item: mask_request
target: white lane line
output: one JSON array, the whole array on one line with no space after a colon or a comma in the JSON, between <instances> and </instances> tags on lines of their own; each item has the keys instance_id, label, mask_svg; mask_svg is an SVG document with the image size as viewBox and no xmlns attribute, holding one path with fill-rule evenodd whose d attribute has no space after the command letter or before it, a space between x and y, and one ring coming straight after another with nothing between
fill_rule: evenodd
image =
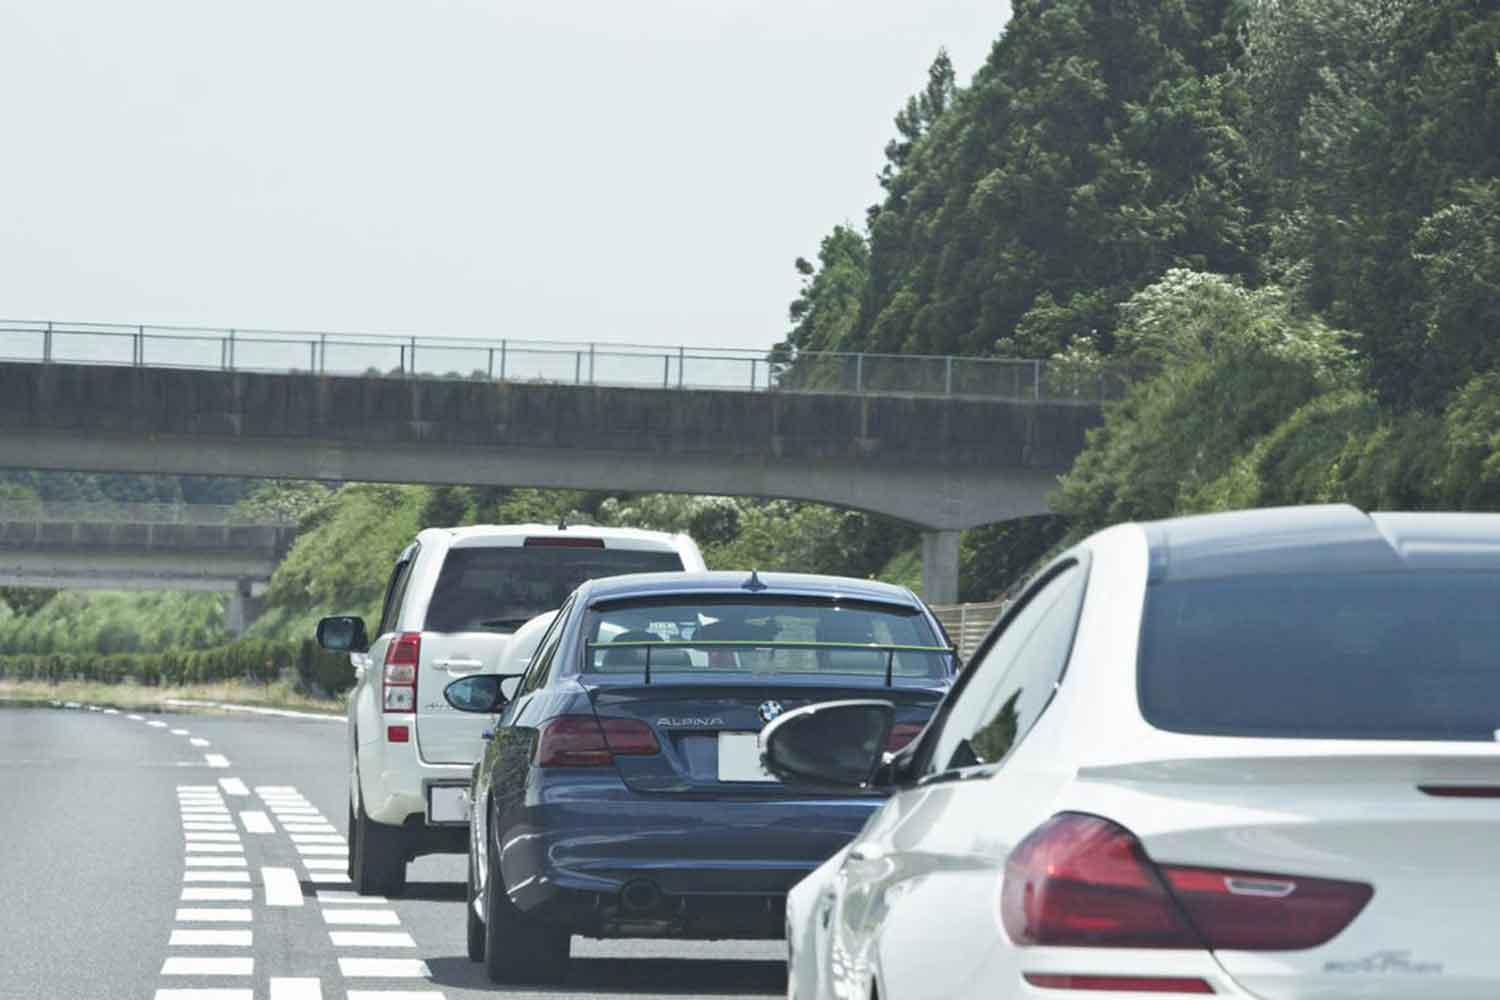
<instances>
[{"instance_id":1,"label":"white lane line","mask_svg":"<svg viewBox=\"0 0 1500 1000\"><path fill-rule=\"evenodd\" d=\"M117 709L111 708L104 708L102 713L109 715L118 715L119 713Z\"/></svg>"},{"instance_id":2,"label":"white lane line","mask_svg":"<svg viewBox=\"0 0 1500 1000\"><path fill-rule=\"evenodd\" d=\"M228 870L191 870L183 872L183 882L236 883L249 883L250 879L248 871Z\"/></svg>"},{"instance_id":3,"label":"white lane line","mask_svg":"<svg viewBox=\"0 0 1500 1000\"><path fill-rule=\"evenodd\" d=\"M270 810L280 817L322 817L321 811L314 807L293 807L279 806L273 803L269 805Z\"/></svg>"},{"instance_id":4,"label":"white lane line","mask_svg":"<svg viewBox=\"0 0 1500 1000\"><path fill-rule=\"evenodd\" d=\"M256 786L255 790L257 794L264 795L268 793L274 794L279 793L298 794L296 786L269 785L271 786Z\"/></svg>"},{"instance_id":5,"label":"white lane line","mask_svg":"<svg viewBox=\"0 0 1500 1000\"><path fill-rule=\"evenodd\" d=\"M338 958L341 973L346 977L373 978L427 978L430 974L425 961L417 959L351 958Z\"/></svg>"},{"instance_id":6,"label":"white lane line","mask_svg":"<svg viewBox=\"0 0 1500 1000\"><path fill-rule=\"evenodd\" d=\"M405 932L357 931L330 931L331 942L335 947L346 948L415 948L416 944L413 938Z\"/></svg>"},{"instance_id":7,"label":"white lane line","mask_svg":"<svg viewBox=\"0 0 1500 1000\"><path fill-rule=\"evenodd\" d=\"M205 762L208 766L218 768L226 768L230 766L228 759L222 754L209 753L204 755Z\"/></svg>"},{"instance_id":8,"label":"white lane line","mask_svg":"<svg viewBox=\"0 0 1500 1000\"><path fill-rule=\"evenodd\" d=\"M325 922L329 924L374 926L399 926L399 918L394 910L378 909L341 909L337 910L322 910L322 916Z\"/></svg>"},{"instance_id":9,"label":"white lane line","mask_svg":"<svg viewBox=\"0 0 1500 1000\"><path fill-rule=\"evenodd\" d=\"M304 899L299 879L293 869L281 867L261 867L261 878L264 888L266 906L287 907L300 907L304 905Z\"/></svg>"},{"instance_id":10,"label":"white lane line","mask_svg":"<svg viewBox=\"0 0 1500 1000\"><path fill-rule=\"evenodd\" d=\"M245 859L242 855L237 857L223 856L213 857L189 856L185 857L185 864L189 867L230 868L247 866Z\"/></svg>"},{"instance_id":11,"label":"white lane line","mask_svg":"<svg viewBox=\"0 0 1500 1000\"><path fill-rule=\"evenodd\" d=\"M324 855L347 855L347 848L339 845L317 844L299 844L295 845L300 854L309 856Z\"/></svg>"},{"instance_id":12,"label":"white lane line","mask_svg":"<svg viewBox=\"0 0 1500 1000\"><path fill-rule=\"evenodd\" d=\"M345 838L338 834L305 833L293 832L289 834L294 844L345 844Z\"/></svg>"},{"instance_id":13,"label":"white lane line","mask_svg":"<svg viewBox=\"0 0 1500 1000\"><path fill-rule=\"evenodd\" d=\"M178 928L172 930L169 947L190 946L253 947L253 932L249 929L213 930L205 929L188 929Z\"/></svg>"},{"instance_id":14,"label":"white lane line","mask_svg":"<svg viewBox=\"0 0 1500 1000\"><path fill-rule=\"evenodd\" d=\"M189 736L189 731L185 729L176 728L168 730L171 735L182 736Z\"/></svg>"},{"instance_id":15,"label":"white lane line","mask_svg":"<svg viewBox=\"0 0 1500 1000\"><path fill-rule=\"evenodd\" d=\"M331 870L342 871L347 868L347 856L341 858L337 857L317 857L301 859L303 866L310 870Z\"/></svg>"},{"instance_id":16,"label":"white lane line","mask_svg":"<svg viewBox=\"0 0 1500 1000\"><path fill-rule=\"evenodd\" d=\"M249 790L242 780L236 777L222 778L218 781L220 786L226 794L234 796L249 796Z\"/></svg>"},{"instance_id":17,"label":"white lane line","mask_svg":"<svg viewBox=\"0 0 1500 1000\"><path fill-rule=\"evenodd\" d=\"M217 793L218 787L212 783L207 784L180 784L175 787L180 792L204 792Z\"/></svg>"},{"instance_id":18,"label":"white lane line","mask_svg":"<svg viewBox=\"0 0 1500 1000\"><path fill-rule=\"evenodd\" d=\"M179 811L184 815L207 814L227 814L228 810L224 803L214 802L206 802L202 803L180 803Z\"/></svg>"},{"instance_id":19,"label":"white lane line","mask_svg":"<svg viewBox=\"0 0 1500 1000\"><path fill-rule=\"evenodd\" d=\"M212 744L209 740L199 737L192 737L189 741L192 746L200 748L207 747Z\"/></svg>"},{"instance_id":20,"label":"white lane line","mask_svg":"<svg viewBox=\"0 0 1500 1000\"><path fill-rule=\"evenodd\" d=\"M197 822L189 820L183 822L182 826L185 831L208 832L233 832L237 829L232 822Z\"/></svg>"},{"instance_id":21,"label":"white lane line","mask_svg":"<svg viewBox=\"0 0 1500 1000\"><path fill-rule=\"evenodd\" d=\"M194 842L187 845L189 850L202 853L224 853L243 854L243 846L239 844Z\"/></svg>"},{"instance_id":22,"label":"white lane line","mask_svg":"<svg viewBox=\"0 0 1500 1000\"><path fill-rule=\"evenodd\" d=\"M253 810L249 811L241 811L239 817L247 832L254 834L275 834L274 824L264 812Z\"/></svg>"},{"instance_id":23,"label":"white lane line","mask_svg":"<svg viewBox=\"0 0 1500 1000\"><path fill-rule=\"evenodd\" d=\"M207 922L212 923L249 923L252 919L252 911L248 908L177 908L174 920L179 923Z\"/></svg>"},{"instance_id":24,"label":"white lane line","mask_svg":"<svg viewBox=\"0 0 1500 1000\"><path fill-rule=\"evenodd\" d=\"M335 834L339 832L337 828L329 823L301 823L282 821L282 828L289 833L310 833Z\"/></svg>"},{"instance_id":25,"label":"white lane line","mask_svg":"<svg viewBox=\"0 0 1500 1000\"><path fill-rule=\"evenodd\" d=\"M278 978L270 979L270 1000L322 1000L321 980L316 978Z\"/></svg>"},{"instance_id":26,"label":"white lane line","mask_svg":"<svg viewBox=\"0 0 1500 1000\"><path fill-rule=\"evenodd\" d=\"M157 989L154 994L154 1000L254 1000L254 991L250 989Z\"/></svg>"},{"instance_id":27,"label":"white lane line","mask_svg":"<svg viewBox=\"0 0 1500 1000\"><path fill-rule=\"evenodd\" d=\"M253 890L249 888L204 886L185 886L181 891L180 899L184 902L248 902L253 900Z\"/></svg>"},{"instance_id":28,"label":"white lane line","mask_svg":"<svg viewBox=\"0 0 1500 1000\"><path fill-rule=\"evenodd\" d=\"M384 896L362 896L357 893L333 890L317 890L316 897L320 905L343 904L385 905L389 902Z\"/></svg>"},{"instance_id":29,"label":"white lane line","mask_svg":"<svg viewBox=\"0 0 1500 1000\"><path fill-rule=\"evenodd\" d=\"M278 717L312 719L346 724L346 717L342 715L275 709L231 703L184 699L169 699L163 700L166 705L196 707L210 707L228 711L236 711Z\"/></svg>"},{"instance_id":30,"label":"white lane line","mask_svg":"<svg viewBox=\"0 0 1500 1000\"><path fill-rule=\"evenodd\" d=\"M156 728L167 728L167 723L153 720L146 723L149 727Z\"/></svg>"},{"instance_id":31,"label":"white lane line","mask_svg":"<svg viewBox=\"0 0 1500 1000\"><path fill-rule=\"evenodd\" d=\"M143 715L135 714L129 714L127 718L134 721L144 721Z\"/></svg>"},{"instance_id":32,"label":"white lane line","mask_svg":"<svg viewBox=\"0 0 1500 1000\"><path fill-rule=\"evenodd\" d=\"M168 957L164 963L160 975L197 976L253 976L254 957Z\"/></svg>"},{"instance_id":33,"label":"white lane line","mask_svg":"<svg viewBox=\"0 0 1500 1000\"><path fill-rule=\"evenodd\" d=\"M429 990L350 990L347 994L347 1000L445 1000L445 996L442 992Z\"/></svg>"},{"instance_id":34,"label":"white lane line","mask_svg":"<svg viewBox=\"0 0 1500 1000\"><path fill-rule=\"evenodd\" d=\"M201 842L240 843L240 836L237 832L229 833L200 832L195 831L184 831L184 836L190 844Z\"/></svg>"},{"instance_id":35,"label":"white lane line","mask_svg":"<svg viewBox=\"0 0 1500 1000\"><path fill-rule=\"evenodd\" d=\"M348 886L352 884L343 870L336 871L312 871L307 874L306 881L321 884L339 885Z\"/></svg>"}]
</instances>

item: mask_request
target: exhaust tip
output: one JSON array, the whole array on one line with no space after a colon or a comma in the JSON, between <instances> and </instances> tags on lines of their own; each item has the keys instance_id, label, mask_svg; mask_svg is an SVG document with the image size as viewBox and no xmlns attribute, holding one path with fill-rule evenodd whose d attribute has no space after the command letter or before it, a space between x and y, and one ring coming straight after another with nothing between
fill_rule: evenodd
<instances>
[{"instance_id":1,"label":"exhaust tip","mask_svg":"<svg viewBox=\"0 0 1500 1000\"><path fill-rule=\"evenodd\" d=\"M635 880L626 884L620 891L620 901L622 909L629 913L645 913L657 909L661 904L663 895L659 887L651 880Z\"/></svg>"}]
</instances>

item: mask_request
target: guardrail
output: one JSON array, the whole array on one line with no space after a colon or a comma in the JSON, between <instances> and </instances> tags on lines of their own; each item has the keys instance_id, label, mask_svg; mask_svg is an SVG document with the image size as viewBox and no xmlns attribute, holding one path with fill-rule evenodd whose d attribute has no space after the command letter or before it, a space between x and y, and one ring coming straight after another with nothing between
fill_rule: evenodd
<instances>
[{"instance_id":1,"label":"guardrail","mask_svg":"<svg viewBox=\"0 0 1500 1000\"><path fill-rule=\"evenodd\" d=\"M259 512L248 514L228 505L155 503L143 502L35 501L22 499L0 501L0 523L24 523L175 524L217 527L289 527L298 523L294 517Z\"/></svg>"},{"instance_id":2,"label":"guardrail","mask_svg":"<svg viewBox=\"0 0 1500 1000\"><path fill-rule=\"evenodd\" d=\"M1089 403L1121 397L1132 378L1128 371L1062 365L1051 361L976 357L804 352L785 356L769 350L453 337L404 337L370 334L0 320L0 360L39 363L74 363L209 370L544 383L625 387L867 395L905 395Z\"/></svg>"}]
</instances>

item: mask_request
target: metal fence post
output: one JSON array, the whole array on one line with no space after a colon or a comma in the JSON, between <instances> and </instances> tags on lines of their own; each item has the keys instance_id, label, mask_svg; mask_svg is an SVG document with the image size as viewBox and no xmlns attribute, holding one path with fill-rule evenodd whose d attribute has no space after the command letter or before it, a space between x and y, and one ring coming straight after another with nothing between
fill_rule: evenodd
<instances>
[{"instance_id":1,"label":"metal fence post","mask_svg":"<svg viewBox=\"0 0 1500 1000\"><path fill-rule=\"evenodd\" d=\"M750 360L751 368L750 389L753 393L757 388L757 369L758 359L752 357Z\"/></svg>"},{"instance_id":2,"label":"metal fence post","mask_svg":"<svg viewBox=\"0 0 1500 1000\"><path fill-rule=\"evenodd\" d=\"M680 346L678 350L678 358L679 362L678 373L678 389L683 388L684 382L685 354L685 348Z\"/></svg>"},{"instance_id":3,"label":"metal fence post","mask_svg":"<svg viewBox=\"0 0 1500 1000\"><path fill-rule=\"evenodd\" d=\"M410 353L409 357L410 363L410 369L409 374L414 378L416 374L416 348L417 344L415 336L410 338Z\"/></svg>"},{"instance_id":4,"label":"metal fence post","mask_svg":"<svg viewBox=\"0 0 1500 1000\"><path fill-rule=\"evenodd\" d=\"M139 324L136 335L135 366L144 366L144 326Z\"/></svg>"},{"instance_id":5,"label":"metal fence post","mask_svg":"<svg viewBox=\"0 0 1500 1000\"><path fill-rule=\"evenodd\" d=\"M575 385L581 384L581 375L582 351L575 351Z\"/></svg>"},{"instance_id":6,"label":"metal fence post","mask_svg":"<svg viewBox=\"0 0 1500 1000\"><path fill-rule=\"evenodd\" d=\"M327 334L320 334L318 361L318 371L320 375L326 374L326 358Z\"/></svg>"},{"instance_id":7,"label":"metal fence post","mask_svg":"<svg viewBox=\"0 0 1500 1000\"><path fill-rule=\"evenodd\" d=\"M505 382L507 375L507 340L502 339L501 348L500 380Z\"/></svg>"},{"instance_id":8,"label":"metal fence post","mask_svg":"<svg viewBox=\"0 0 1500 1000\"><path fill-rule=\"evenodd\" d=\"M317 351L318 345L317 341L309 341L309 372L318 372L318 364Z\"/></svg>"},{"instance_id":9,"label":"metal fence post","mask_svg":"<svg viewBox=\"0 0 1500 1000\"><path fill-rule=\"evenodd\" d=\"M953 357L950 355L945 357L945 395L951 396L953 393Z\"/></svg>"},{"instance_id":10,"label":"metal fence post","mask_svg":"<svg viewBox=\"0 0 1500 1000\"><path fill-rule=\"evenodd\" d=\"M856 365L856 371L855 390L856 394L863 394L863 365L864 355L862 352L855 355Z\"/></svg>"},{"instance_id":11,"label":"metal fence post","mask_svg":"<svg viewBox=\"0 0 1500 1000\"><path fill-rule=\"evenodd\" d=\"M43 337L43 363L51 363L52 359L53 343L53 325L51 321L47 322Z\"/></svg>"},{"instance_id":12,"label":"metal fence post","mask_svg":"<svg viewBox=\"0 0 1500 1000\"><path fill-rule=\"evenodd\" d=\"M494 380L494 363L495 349L492 347L488 349L487 364L487 378L492 381Z\"/></svg>"},{"instance_id":13,"label":"metal fence post","mask_svg":"<svg viewBox=\"0 0 1500 1000\"><path fill-rule=\"evenodd\" d=\"M663 354L663 361L664 365L663 370L663 388L667 390L670 386L670 354Z\"/></svg>"},{"instance_id":14,"label":"metal fence post","mask_svg":"<svg viewBox=\"0 0 1500 1000\"><path fill-rule=\"evenodd\" d=\"M1033 382L1034 400L1040 402L1042 397L1041 384L1041 364L1040 360L1032 360L1033 376Z\"/></svg>"},{"instance_id":15,"label":"metal fence post","mask_svg":"<svg viewBox=\"0 0 1500 1000\"><path fill-rule=\"evenodd\" d=\"M231 371L235 370L236 357L235 359L236 331L230 328L227 346L227 368Z\"/></svg>"},{"instance_id":16,"label":"metal fence post","mask_svg":"<svg viewBox=\"0 0 1500 1000\"><path fill-rule=\"evenodd\" d=\"M595 370L596 352L594 343L590 343L589 348L589 364L590 384L595 384Z\"/></svg>"}]
</instances>

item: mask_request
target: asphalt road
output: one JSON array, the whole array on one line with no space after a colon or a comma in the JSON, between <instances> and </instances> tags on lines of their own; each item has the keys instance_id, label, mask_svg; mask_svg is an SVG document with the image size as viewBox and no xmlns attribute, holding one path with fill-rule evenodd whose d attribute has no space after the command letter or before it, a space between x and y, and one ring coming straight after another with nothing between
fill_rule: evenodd
<instances>
[{"instance_id":1,"label":"asphalt road","mask_svg":"<svg viewBox=\"0 0 1500 1000\"><path fill-rule=\"evenodd\" d=\"M0 708L0 998L11 1000L429 1000L508 996L544 997L773 996L786 990L781 942L573 941L574 961L562 988L496 991L464 953L463 857L428 857L411 865L406 896L388 901L351 901L343 871L347 798L343 722L246 716L144 715L89 710Z\"/></svg>"}]
</instances>

